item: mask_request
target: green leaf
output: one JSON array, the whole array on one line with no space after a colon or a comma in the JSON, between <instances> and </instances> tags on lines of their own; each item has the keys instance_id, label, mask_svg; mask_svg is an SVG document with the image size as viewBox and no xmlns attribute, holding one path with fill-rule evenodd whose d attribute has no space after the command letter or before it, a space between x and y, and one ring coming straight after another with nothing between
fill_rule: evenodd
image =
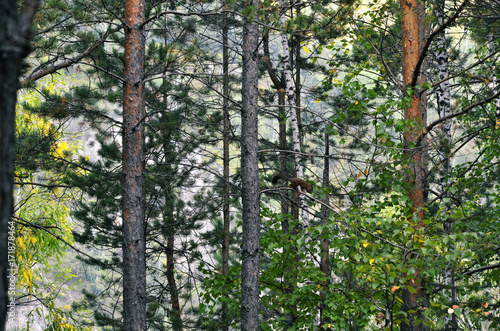
<instances>
[{"instance_id":1,"label":"green leaf","mask_svg":"<svg viewBox=\"0 0 500 331\"><path fill-rule=\"evenodd\" d=\"M418 293L417 292L416 289L412 286L410 285L406 285L407 290L411 293L414 294Z\"/></svg>"}]
</instances>

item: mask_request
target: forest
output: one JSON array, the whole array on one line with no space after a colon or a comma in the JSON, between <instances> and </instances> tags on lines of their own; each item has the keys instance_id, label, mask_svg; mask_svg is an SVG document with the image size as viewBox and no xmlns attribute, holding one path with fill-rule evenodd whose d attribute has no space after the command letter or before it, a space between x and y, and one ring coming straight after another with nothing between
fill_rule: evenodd
<instances>
[{"instance_id":1,"label":"forest","mask_svg":"<svg viewBox=\"0 0 500 331\"><path fill-rule=\"evenodd\" d=\"M1 0L0 13L0 330L144 330L346 330L500 330L500 0Z\"/></svg>"}]
</instances>

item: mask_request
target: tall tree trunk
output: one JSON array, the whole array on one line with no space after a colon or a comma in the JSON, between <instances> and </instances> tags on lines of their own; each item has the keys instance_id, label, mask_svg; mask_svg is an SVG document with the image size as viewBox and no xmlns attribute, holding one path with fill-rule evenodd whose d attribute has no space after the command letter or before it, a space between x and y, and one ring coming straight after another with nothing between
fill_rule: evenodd
<instances>
[{"instance_id":1,"label":"tall tree trunk","mask_svg":"<svg viewBox=\"0 0 500 331\"><path fill-rule=\"evenodd\" d=\"M426 117L425 101L420 91L414 91L410 104L406 107L404 116L406 120L412 121L413 125L404 135L404 144L406 157L409 161L409 172L405 179L409 192L409 198L412 204L408 215L410 220L416 221L418 228L424 228L425 186L425 158L424 144L421 138ZM401 0L402 18L403 75L404 89L414 89L414 74L419 76L418 84L423 84L422 74L416 72L423 36L423 9L422 0ZM400 330L427 330L426 326L421 322L417 324L416 318L423 319L421 308L426 302L426 294L421 281L419 269L406 285L414 287L416 291L403 290L403 310L407 312L408 323L403 322ZM412 314L408 311L418 311Z\"/></svg>"},{"instance_id":2,"label":"tall tree trunk","mask_svg":"<svg viewBox=\"0 0 500 331\"><path fill-rule=\"evenodd\" d=\"M295 72L296 70L295 79L295 101L297 117L297 121L299 132L302 130L301 115L301 75L301 39L299 34L296 34L294 38L295 56ZM299 5L296 9L299 15L301 7Z\"/></svg>"},{"instance_id":3,"label":"tall tree trunk","mask_svg":"<svg viewBox=\"0 0 500 331\"><path fill-rule=\"evenodd\" d=\"M243 234L242 251L241 308L241 330L258 330L260 325L259 320L259 283L260 227L260 208L259 204L260 196L258 168L258 63L258 56L259 34L257 22L257 12L259 8L259 0L246 0L246 8L253 8L245 20L243 28L243 61L242 84L242 111L241 155L242 197L242 222Z\"/></svg>"},{"instance_id":4,"label":"tall tree trunk","mask_svg":"<svg viewBox=\"0 0 500 331\"><path fill-rule=\"evenodd\" d=\"M286 118L285 95L285 85L282 79L278 77L273 69L270 61L269 40L269 35L267 32L263 38L264 58L269 76L277 91L278 97L278 104L279 106L277 119L279 128L279 146L280 152L279 157L280 167L280 171L283 175L287 173L287 143L286 124L287 118ZM282 227L284 235L289 233L289 221L287 216L289 213L289 209L287 193L286 192L281 195L281 211L283 216Z\"/></svg>"},{"instance_id":5,"label":"tall tree trunk","mask_svg":"<svg viewBox=\"0 0 500 331\"><path fill-rule=\"evenodd\" d=\"M304 175L301 153L301 147L299 121L299 111L300 101L295 98L301 94L296 91L296 83L292 76L292 64L288 37L286 33L283 33L281 39L283 54L284 67L285 85L285 90L287 97L287 103L290 110L290 116L292 131L292 138L295 163L295 176L303 179ZM297 203L293 208L293 214L295 219L298 220L299 208L302 210L302 217L304 222L307 222L308 214L306 211L307 205L306 196L295 191L295 199ZM285 12L286 13L285 7L283 0L279 0L281 26L285 28L286 22ZM300 80L299 75L296 80Z\"/></svg>"},{"instance_id":6,"label":"tall tree trunk","mask_svg":"<svg viewBox=\"0 0 500 331\"><path fill-rule=\"evenodd\" d=\"M176 230L176 224L178 224L174 218L175 198L173 183L165 184L163 192L165 201L164 215L163 220L166 231L167 241L166 251L167 263L166 274L167 278L168 290L170 296L171 308L169 312L173 330L178 331L183 331L183 324L177 286L175 276L175 247L174 249ZM166 124L162 132L163 140L163 151L168 164L170 164L169 159L172 152L169 147L171 139L171 128ZM168 109L168 93L166 91L163 98L164 98L165 109ZM163 113L163 119L165 124L168 123L168 115ZM174 174L174 169L170 168L170 173ZM164 80L164 86L166 83Z\"/></svg>"},{"instance_id":7,"label":"tall tree trunk","mask_svg":"<svg viewBox=\"0 0 500 331\"><path fill-rule=\"evenodd\" d=\"M183 331L183 323L181 315L181 311L178 294L178 291L175 278L175 268L174 249L175 235L174 226L174 222L168 222L171 223L166 226L170 228L169 231L169 235L167 241L167 249L166 253L167 257L167 278L168 286L171 302L171 315L172 329L176 331ZM168 212L173 212L173 210L169 210Z\"/></svg>"},{"instance_id":8,"label":"tall tree trunk","mask_svg":"<svg viewBox=\"0 0 500 331\"><path fill-rule=\"evenodd\" d=\"M451 114L451 107L450 103L451 97L450 85L449 80L443 81L450 76L449 67L449 60L447 51L448 45L444 31L435 37L435 51L436 63L438 71L438 78L441 82L436 89L436 96L437 110L439 118L444 118ZM451 154L451 133L452 119L443 122L439 133L440 139L438 151L438 155L440 164L439 179L442 192L446 192L449 182L448 178L451 167L450 152ZM444 293L448 299L450 307L456 300L456 295L453 269L449 266L444 272L444 282L447 288ZM436 19L437 28L445 22L445 0L438 0L435 6L434 15ZM457 330L458 326L455 314L445 314L445 330ZM451 232L451 222L446 219L444 223L444 228L446 233Z\"/></svg>"},{"instance_id":9,"label":"tall tree trunk","mask_svg":"<svg viewBox=\"0 0 500 331\"><path fill-rule=\"evenodd\" d=\"M295 165L295 176L303 179L303 167L300 153L301 149L298 116L295 83L293 79L292 68L292 62L289 44L289 39L287 33L282 33L281 40L283 54L285 83L286 103L289 108L292 130L292 137ZM295 203L292 207L292 212L294 220L295 226L290 232L297 233L299 224L299 218L300 210L305 210L306 203L305 196L297 191L294 191L294 197ZM290 295L295 291L293 276L295 274L291 268L287 268L287 274L290 276L285 278L285 285L286 283L285 293ZM288 307L289 312L285 320L287 327L293 327L297 318L297 308L295 305ZM280 16L280 22L283 29L286 24L286 9L283 0L279 0ZM299 257L296 253L293 260L298 262ZM292 254L286 254L290 256ZM305 212L303 215L306 216Z\"/></svg>"},{"instance_id":10,"label":"tall tree trunk","mask_svg":"<svg viewBox=\"0 0 500 331\"><path fill-rule=\"evenodd\" d=\"M286 112L286 103L285 90L286 86L282 79L281 81L273 70L270 63L269 44L269 35L265 34L263 42L264 48L264 58L266 62L269 75L277 90L278 96L278 105L280 106L278 111L279 131L280 165L280 169L281 173L287 173L287 155ZM283 216L281 224L283 236L287 242L290 236L290 225L288 215L289 211L288 196L288 190L281 194L281 212ZM285 293L289 294L294 292L294 287L290 278L294 274L289 264L288 265L283 277L283 281L285 285ZM292 313L286 316L286 322L287 326L292 326L296 317ZM298 203L291 207L293 208L294 219L298 220ZM290 248L283 248L283 256L291 256ZM294 198L298 199L294 193Z\"/></svg>"},{"instance_id":11,"label":"tall tree trunk","mask_svg":"<svg viewBox=\"0 0 500 331\"><path fill-rule=\"evenodd\" d=\"M9 270L13 267L14 255L8 253L9 246L14 249L13 228L11 221L13 210L13 192L15 149L15 114L16 96L19 85L19 77L24 58L28 55L28 45L31 25L38 6L38 0L26 0L22 11L18 15L18 2L13 0L0 1L0 82L1 86L0 97L0 331L5 329L8 308L13 309L8 297L9 285Z\"/></svg>"},{"instance_id":12,"label":"tall tree trunk","mask_svg":"<svg viewBox=\"0 0 500 331\"><path fill-rule=\"evenodd\" d=\"M498 79L497 75L495 74L498 62L495 62L492 67L492 87L494 91L498 91L499 86ZM488 36L489 40L488 44L488 48L491 54L494 51L495 47L495 42L496 38L497 38L493 32L490 32ZM494 101L494 104L496 108L496 114L497 122L500 118L500 99L496 98Z\"/></svg>"},{"instance_id":13,"label":"tall tree trunk","mask_svg":"<svg viewBox=\"0 0 500 331\"><path fill-rule=\"evenodd\" d=\"M224 119L223 130L223 167L224 189L223 216L223 224L222 261L222 275L227 277L229 273L229 251L230 219L230 205L229 201L230 195L230 171L229 167L230 163L229 156L230 121L229 112L229 72L228 33L228 28L227 13L223 14L222 40L223 44L223 115ZM228 310L227 303L223 301L221 315L221 327L222 331L228 331L229 329ZM227 9L227 4L224 0L224 8Z\"/></svg>"},{"instance_id":14,"label":"tall tree trunk","mask_svg":"<svg viewBox=\"0 0 500 331\"><path fill-rule=\"evenodd\" d=\"M145 33L142 25L145 19L145 0L127 0L125 7L125 53L124 57L125 67L125 78L123 96L123 174L122 192L123 204L123 303L124 309L123 314L124 330L128 331L137 330L146 330L146 274L144 208L143 175L144 167L144 123L145 109L143 84L145 47Z\"/></svg>"},{"instance_id":15,"label":"tall tree trunk","mask_svg":"<svg viewBox=\"0 0 500 331\"><path fill-rule=\"evenodd\" d=\"M290 108L290 114L292 130L292 137L295 162L296 176L302 178L303 178L303 167L300 153L301 151L299 129L295 96L295 85L292 76L292 70L289 46L288 43L288 37L286 33L283 33L281 42L283 51L284 70L286 87L285 91L287 96L287 102ZM281 15L280 19L282 28L286 25L285 8L282 0L279 0L279 4Z\"/></svg>"},{"instance_id":16,"label":"tall tree trunk","mask_svg":"<svg viewBox=\"0 0 500 331\"><path fill-rule=\"evenodd\" d=\"M325 282L321 284L322 288L320 292L321 301L320 306L320 330L328 331L332 329L327 325L331 324L331 319L325 316L326 309L326 296L328 292L328 288L330 283L330 278L329 249L330 244L327 227L325 227L322 232L321 239L321 252L320 269L325 278ZM324 188L328 188L330 184L330 179L329 175L330 169L330 163L329 136L327 131L325 129L325 149L324 156L325 154L322 185ZM324 226L328 224L329 215L329 211L327 207L329 204L329 195L326 193L321 210L321 222Z\"/></svg>"}]
</instances>

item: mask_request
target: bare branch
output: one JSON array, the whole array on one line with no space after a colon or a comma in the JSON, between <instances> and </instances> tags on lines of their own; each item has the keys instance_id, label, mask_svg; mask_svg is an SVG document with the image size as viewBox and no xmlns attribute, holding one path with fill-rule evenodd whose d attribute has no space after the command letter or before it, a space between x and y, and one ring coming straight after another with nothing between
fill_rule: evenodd
<instances>
[{"instance_id":1,"label":"bare branch","mask_svg":"<svg viewBox=\"0 0 500 331\"><path fill-rule=\"evenodd\" d=\"M430 124L426 127L424 133L419 137L418 141L419 141L431 130L437 125L445 121L465 114L472 110L476 107L488 103L497 98L500 97L500 91L487 98L470 105L463 110L459 112L453 113L447 116L445 116L436 120Z\"/></svg>"},{"instance_id":2,"label":"bare branch","mask_svg":"<svg viewBox=\"0 0 500 331\"><path fill-rule=\"evenodd\" d=\"M79 62L84 58L88 56L96 49L105 42L110 33L115 32L121 29L123 27L119 27L112 30L108 29L108 30L102 37L86 50L82 53L74 57L63 62L53 66L49 69L33 73L25 79L20 83L21 88L26 87L29 82L33 82L41 78L54 73L61 69L67 68L68 67Z\"/></svg>"},{"instance_id":3,"label":"bare branch","mask_svg":"<svg viewBox=\"0 0 500 331\"><path fill-rule=\"evenodd\" d=\"M465 0L461 5L456 11L453 16L452 16L445 22L439 26L430 34L424 47L420 50L420 54L412 76L412 80L410 86L414 87L417 83L418 78L420 75L420 70L421 68L430 46L436 36L443 31L452 23L456 20L462 11L469 0Z\"/></svg>"},{"instance_id":4,"label":"bare branch","mask_svg":"<svg viewBox=\"0 0 500 331\"><path fill-rule=\"evenodd\" d=\"M14 185L24 186L25 185L38 186L48 188L76 188L73 186L66 185L60 184L47 184L32 182L14 182Z\"/></svg>"},{"instance_id":5,"label":"bare branch","mask_svg":"<svg viewBox=\"0 0 500 331\"><path fill-rule=\"evenodd\" d=\"M496 264L481 267L468 271L464 273L461 274L464 276L470 275L487 270L495 269L500 268L500 263Z\"/></svg>"}]
</instances>

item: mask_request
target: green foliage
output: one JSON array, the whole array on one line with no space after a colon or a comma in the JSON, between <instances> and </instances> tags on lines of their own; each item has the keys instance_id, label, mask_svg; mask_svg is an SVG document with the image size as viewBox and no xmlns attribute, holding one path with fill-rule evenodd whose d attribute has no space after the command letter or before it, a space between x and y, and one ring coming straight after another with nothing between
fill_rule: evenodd
<instances>
[{"instance_id":1,"label":"green foliage","mask_svg":"<svg viewBox=\"0 0 500 331\"><path fill-rule=\"evenodd\" d=\"M17 295L29 299L36 298L41 305L29 311L25 329L29 330L34 318L39 317L45 318L49 330L88 330L84 328L76 327L83 316L75 313L70 307L70 303L61 306L61 298L79 286L71 267L62 265L61 261L67 254L67 246L73 244L72 230L73 226L69 220L69 203L75 199L75 190L63 185L66 170L74 155L78 150L78 144L74 142L68 144L63 125L58 126L55 120L40 116L30 110L41 106L41 94L31 90L21 96L16 119L17 146L16 169L16 195L17 205L14 217L16 230ZM43 90L57 96L64 92L66 84L65 80L42 82Z\"/></svg>"}]
</instances>

